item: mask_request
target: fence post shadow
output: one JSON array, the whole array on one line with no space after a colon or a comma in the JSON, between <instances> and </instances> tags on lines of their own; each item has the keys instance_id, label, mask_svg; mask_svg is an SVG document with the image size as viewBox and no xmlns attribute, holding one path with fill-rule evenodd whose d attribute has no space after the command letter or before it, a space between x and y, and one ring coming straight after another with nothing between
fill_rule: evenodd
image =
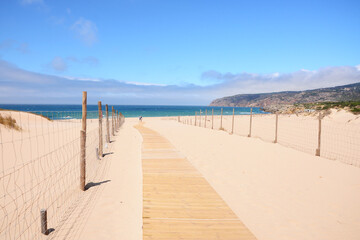
<instances>
[{"instance_id":1,"label":"fence post shadow","mask_svg":"<svg viewBox=\"0 0 360 240\"><path fill-rule=\"evenodd\" d=\"M85 185L85 190L87 190L91 188L92 187L98 186L111 181L112 180L106 180L99 182L97 182L93 183L95 182L90 182Z\"/></svg>"}]
</instances>

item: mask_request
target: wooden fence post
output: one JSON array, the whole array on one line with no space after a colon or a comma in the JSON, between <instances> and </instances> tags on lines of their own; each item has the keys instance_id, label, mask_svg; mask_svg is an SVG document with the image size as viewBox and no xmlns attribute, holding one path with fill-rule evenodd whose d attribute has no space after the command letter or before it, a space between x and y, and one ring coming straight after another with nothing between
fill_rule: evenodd
<instances>
[{"instance_id":1,"label":"wooden fence post","mask_svg":"<svg viewBox=\"0 0 360 240\"><path fill-rule=\"evenodd\" d=\"M102 135L103 137L102 126L102 108L101 101L99 101L98 104L99 120L99 157L103 157L103 139Z\"/></svg>"},{"instance_id":2,"label":"wooden fence post","mask_svg":"<svg viewBox=\"0 0 360 240\"><path fill-rule=\"evenodd\" d=\"M223 110L223 108L221 108L221 117L220 126L220 130L222 130L223 129L222 124Z\"/></svg>"},{"instance_id":3,"label":"wooden fence post","mask_svg":"<svg viewBox=\"0 0 360 240\"><path fill-rule=\"evenodd\" d=\"M116 129L118 132L119 128L119 122L120 124L119 119L119 112L117 109L116 113L116 117L117 127Z\"/></svg>"},{"instance_id":4,"label":"wooden fence post","mask_svg":"<svg viewBox=\"0 0 360 240\"><path fill-rule=\"evenodd\" d=\"M211 129L213 129L213 125L214 119L213 120L214 114L214 109L212 109L212 125Z\"/></svg>"},{"instance_id":5,"label":"wooden fence post","mask_svg":"<svg viewBox=\"0 0 360 240\"><path fill-rule=\"evenodd\" d=\"M201 127L201 110L200 108L199 117L199 127Z\"/></svg>"},{"instance_id":6,"label":"wooden fence post","mask_svg":"<svg viewBox=\"0 0 360 240\"><path fill-rule=\"evenodd\" d=\"M112 131L112 136L115 136L114 131L114 108L112 105L112 120L111 118L112 122L111 120L112 124L112 128L111 133Z\"/></svg>"},{"instance_id":7,"label":"wooden fence post","mask_svg":"<svg viewBox=\"0 0 360 240\"><path fill-rule=\"evenodd\" d=\"M250 116L250 124L248 137L251 137L252 125L252 109L251 107Z\"/></svg>"},{"instance_id":8,"label":"wooden fence post","mask_svg":"<svg viewBox=\"0 0 360 240\"><path fill-rule=\"evenodd\" d=\"M234 128L234 109L233 107L233 111L232 122L232 129L231 134L233 134Z\"/></svg>"},{"instance_id":9,"label":"wooden fence post","mask_svg":"<svg viewBox=\"0 0 360 240\"><path fill-rule=\"evenodd\" d=\"M197 114L197 112L195 112L195 119L194 126L196 126Z\"/></svg>"},{"instance_id":10,"label":"wooden fence post","mask_svg":"<svg viewBox=\"0 0 360 240\"><path fill-rule=\"evenodd\" d=\"M319 113L318 122L318 147L317 147L315 155L318 156L320 156L321 138L321 123L322 115L323 114Z\"/></svg>"},{"instance_id":11,"label":"wooden fence post","mask_svg":"<svg viewBox=\"0 0 360 240\"><path fill-rule=\"evenodd\" d=\"M277 143L278 135L278 113L276 113L276 117L275 130L275 136L274 143Z\"/></svg>"},{"instance_id":12,"label":"wooden fence post","mask_svg":"<svg viewBox=\"0 0 360 240\"><path fill-rule=\"evenodd\" d=\"M109 117L108 108L108 104L106 104L106 130L107 132L106 137L107 143L110 143L110 136L109 121Z\"/></svg>"},{"instance_id":13,"label":"wooden fence post","mask_svg":"<svg viewBox=\"0 0 360 240\"><path fill-rule=\"evenodd\" d=\"M82 128L80 132L80 189L85 192L85 184L86 178L85 180L86 172L86 129L87 109L87 92L85 91L83 92L82 103Z\"/></svg>"},{"instance_id":14,"label":"wooden fence post","mask_svg":"<svg viewBox=\"0 0 360 240\"><path fill-rule=\"evenodd\" d=\"M180 122L180 116L178 116L178 122Z\"/></svg>"},{"instance_id":15,"label":"wooden fence post","mask_svg":"<svg viewBox=\"0 0 360 240\"><path fill-rule=\"evenodd\" d=\"M205 111L205 122L204 126L206 129L207 116L207 108Z\"/></svg>"},{"instance_id":16,"label":"wooden fence post","mask_svg":"<svg viewBox=\"0 0 360 240\"><path fill-rule=\"evenodd\" d=\"M118 125L117 116L117 110L114 110L114 128L116 133L117 131L117 123Z\"/></svg>"},{"instance_id":17,"label":"wooden fence post","mask_svg":"<svg viewBox=\"0 0 360 240\"><path fill-rule=\"evenodd\" d=\"M41 227L41 233L45 235L48 235L47 222L47 210L45 209L41 209L40 211Z\"/></svg>"}]
</instances>

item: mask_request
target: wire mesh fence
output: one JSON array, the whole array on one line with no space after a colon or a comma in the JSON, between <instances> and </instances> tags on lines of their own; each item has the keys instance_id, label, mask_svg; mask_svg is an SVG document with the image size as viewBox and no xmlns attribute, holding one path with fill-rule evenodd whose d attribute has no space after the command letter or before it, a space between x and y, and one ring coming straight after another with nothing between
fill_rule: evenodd
<instances>
[{"instance_id":1,"label":"wire mesh fence","mask_svg":"<svg viewBox=\"0 0 360 240\"><path fill-rule=\"evenodd\" d=\"M259 138L263 141L277 143L289 147L314 155L318 155L329 159L336 160L359 167L360 167L360 124L348 122L336 122L328 118L324 118L321 116L306 116L291 114L261 114L239 115L212 115L212 112L207 111L206 115L198 113L194 116L184 116L170 119L190 125L212 129L225 131L232 134L236 134L242 136Z\"/></svg>"},{"instance_id":2,"label":"wire mesh fence","mask_svg":"<svg viewBox=\"0 0 360 240\"><path fill-rule=\"evenodd\" d=\"M2 121L0 125L0 233L0 239L40 239L42 235L40 228L40 209L47 209L47 223L49 227L46 234L57 231L70 213L73 205L82 198L83 191L79 188L80 178L80 132L82 124L82 112L38 112L34 113L11 111L0 111ZM100 141L104 142L104 155L109 151L106 135L106 118L104 114L101 126L99 122L99 111L87 112L86 125L86 189L96 185L106 168L106 162L99 152ZM113 119L110 113L109 120L109 128L113 127L115 133L124 121L123 115L115 114ZM101 137L99 134L100 125L104 131Z\"/></svg>"}]
</instances>

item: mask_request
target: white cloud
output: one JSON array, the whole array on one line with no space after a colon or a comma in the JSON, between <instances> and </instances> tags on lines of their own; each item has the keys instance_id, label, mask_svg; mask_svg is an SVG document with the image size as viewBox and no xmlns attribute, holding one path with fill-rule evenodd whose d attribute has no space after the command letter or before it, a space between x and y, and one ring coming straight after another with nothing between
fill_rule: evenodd
<instances>
[{"instance_id":1,"label":"white cloud","mask_svg":"<svg viewBox=\"0 0 360 240\"><path fill-rule=\"evenodd\" d=\"M90 78L78 77L66 76L62 76L65 78L71 80L87 81L98 82L102 81L102 79L96 78Z\"/></svg>"},{"instance_id":2,"label":"white cloud","mask_svg":"<svg viewBox=\"0 0 360 240\"><path fill-rule=\"evenodd\" d=\"M134 82L128 82L111 79L91 78L83 78L68 76L62 77L31 72L19 68L14 65L0 59L0 102L7 103L75 103L81 101L81 91L88 91L89 102L95 103L100 98L107 102L113 102L125 104L208 104L215 99L221 97L244 93L259 93L279 91L300 90L330 87L360 82L360 72L357 66L345 66L324 68L309 72L300 70L292 73L275 75L273 74L256 74L242 73L238 74L228 73L221 73L216 71L206 72L202 76L218 78L215 84L206 86L201 86L190 84L182 86L174 85L161 85L148 83ZM58 57L53 60L55 68L61 71L66 69L66 65L63 58Z\"/></svg>"},{"instance_id":3,"label":"white cloud","mask_svg":"<svg viewBox=\"0 0 360 240\"><path fill-rule=\"evenodd\" d=\"M140 86L168 86L164 84L146 83L140 82L135 82L131 81L133 82L129 81L131 82L125 82L126 84L130 84Z\"/></svg>"},{"instance_id":4,"label":"white cloud","mask_svg":"<svg viewBox=\"0 0 360 240\"><path fill-rule=\"evenodd\" d=\"M54 58L51 63L51 67L55 70L59 72L63 72L63 71L67 70L68 65L67 65L66 61L62 58L58 56L54 57Z\"/></svg>"},{"instance_id":5,"label":"white cloud","mask_svg":"<svg viewBox=\"0 0 360 240\"><path fill-rule=\"evenodd\" d=\"M90 46L94 44L97 40L97 29L96 24L89 20L83 18L79 18L71 27L71 29L79 39L83 41L86 45Z\"/></svg>"},{"instance_id":6,"label":"white cloud","mask_svg":"<svg viewBox=\"0 0 360 240\"><path fill-rule=\"evenodd\" d=\"M338 67L332 67L322 68L315 71L311 71L302 69L300 71L284 74L259 74L241 73L237 74L227 73L220 73L212 70L208 72L203 73L202 77L208 77L213 76L222 82L212 86L222 90L223 96L245 93L260 93L267 92L290 91L295 91L312 89L337 86L358 82L360 81L360 73L356 67L348 66L340 66Z\"/></svg>"}]
</instances>

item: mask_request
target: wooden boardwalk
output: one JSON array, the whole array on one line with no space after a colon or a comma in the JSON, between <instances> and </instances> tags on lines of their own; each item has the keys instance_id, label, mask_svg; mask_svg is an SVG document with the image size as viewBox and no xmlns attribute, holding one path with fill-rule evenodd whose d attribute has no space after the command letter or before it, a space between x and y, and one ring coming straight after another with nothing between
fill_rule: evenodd
<instances>
[{"instance_id":1,"label":"wooden boardwalk","mask_svg":"<svg viewBox=\"0 0 360 240\"><path fill-rule=\"evenodd\" d=\"M190 163L187 159L183 156L171 145L169 141L154 131L141 125L135 126L143 136L142 155L143 179L143 239L195 239L199 240L224 239L228 240L237 239L251 240L256 239L252 234L202 176Z\"/></svg>"}]
</instances>

